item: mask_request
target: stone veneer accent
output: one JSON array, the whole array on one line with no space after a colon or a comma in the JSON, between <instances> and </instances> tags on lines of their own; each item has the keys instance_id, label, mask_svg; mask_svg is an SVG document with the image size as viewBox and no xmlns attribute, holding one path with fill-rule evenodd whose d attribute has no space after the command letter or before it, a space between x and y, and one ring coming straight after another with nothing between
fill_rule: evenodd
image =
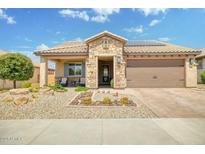
<instances>
[{"instance_id":1,"label":"stone veneer accent","mask_svg":"<svg viewBox=\"0 0 205 154\"><path fill-rule=\"evenodd\" d=\"M197 68L194 64L194 66L190 66L189 63L189 58L190 58L192 57L189 57L185 59L185 83L186 85L184 86L189 87L196 87L197 85ZM194 57L192 56L193 59Z\"/></svg>"},{"instance_id":2,"label":"stone veneer accent","mask_svg":"<svg viewBox=\"0 0 205 154\"><path fill-rule=\"evenodd\" d=\"M89 55L87 60L86 63L86 86L90 88L98 88L98 57L113 57L114 71L113 69L114 77L114 88L124 88L126 87L125 70L126 65L123 59L123 42L120 41L116 39L106 36L94 40L88 44ZM103 45L103 40L108 40L108 46L105 48ZM121 59L121 61L119 64L117 58Z\"/></svg>"}]
</instances>

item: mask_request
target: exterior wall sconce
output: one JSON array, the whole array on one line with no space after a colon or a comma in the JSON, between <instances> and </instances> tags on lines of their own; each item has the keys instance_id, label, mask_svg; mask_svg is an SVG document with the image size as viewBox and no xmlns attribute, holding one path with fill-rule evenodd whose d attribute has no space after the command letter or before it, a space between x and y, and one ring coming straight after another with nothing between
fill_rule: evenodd
<instances>
[{"instance_id":1,"label":"exterior wall sconce","mask_svg":"<svg viewBox=\"0 0 205 154\"><path fill-rule=\"evenodd\" d=\"M120 64L121 64L121 61L122 63L121 57L117 56L117 63Z\"/></svg>"},{"instance_id":2,"label":"exterior wall sconce","mask_svg":"<svg viewBox=\"0 0 205 154\"><path fill-rule=\"evenodd\" d=\"M191 68L198 65L196 62L195 58L189 58L189 65Z\"/></svg>"}]
</instances>

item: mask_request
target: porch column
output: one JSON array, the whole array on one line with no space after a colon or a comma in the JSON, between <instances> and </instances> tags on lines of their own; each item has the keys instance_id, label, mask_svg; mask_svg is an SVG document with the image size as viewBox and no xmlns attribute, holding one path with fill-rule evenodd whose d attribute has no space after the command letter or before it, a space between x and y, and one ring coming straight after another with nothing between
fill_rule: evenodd
<instances>
[{"instance_id":1,"label":"porch column","mask_svg":"<svg viewBox=\"0 0 205 154\"><path fill-rule=\"evenodd\" d=\"M114 88L126 88L127 83L125 75L126 64L122 56L114 56L113 59L114 71L113 69L114 75Z\"/></svg>"},{"instance_id":2,"label":"porch column","mask_svg":"<svg viewBox=\"0 0 205 154\"><path fill-rule=\"evenodd\" d=\"M90 56L86 61L86 87L91 88L98 88L98 57L96 56Z\"/></svg>"},{"instance_id":3,"label":"porch column","mask_svg":"<svg viewBox=\"0 0 205 154\"><path fill-rule=\"evenodd\" d=\"M41 56L40 59L40 87L42 87L46 85L47 85L48 81L47 83L48 79L48 61L45 57Z\"/></svg>"}]
</instances>

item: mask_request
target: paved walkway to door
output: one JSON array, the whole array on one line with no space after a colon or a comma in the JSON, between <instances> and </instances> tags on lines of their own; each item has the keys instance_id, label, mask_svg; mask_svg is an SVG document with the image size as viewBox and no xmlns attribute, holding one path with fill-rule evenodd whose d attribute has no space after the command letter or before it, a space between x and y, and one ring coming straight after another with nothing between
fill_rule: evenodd
<instances>
[{"instance_id":1,"label":"paved walkway to door","mask_svg":"<svg viewBox=\"0 0 205 154\"><path fill-rule=\"evenodd\" d=\"M198 119L172 119L167 118L163 119L94 119L88 120L78 119L46 120L0 120L0 144L99 144L97 145L106 144L173 144L205 144L205 119L200 118Z\"/></svg>"}]
</instances>

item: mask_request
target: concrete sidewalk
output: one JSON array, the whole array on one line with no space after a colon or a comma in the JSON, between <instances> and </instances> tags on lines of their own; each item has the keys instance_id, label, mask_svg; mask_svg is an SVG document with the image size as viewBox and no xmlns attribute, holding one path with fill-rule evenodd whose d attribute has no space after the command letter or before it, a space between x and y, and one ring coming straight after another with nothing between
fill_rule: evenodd
<instances>
[{"instance_id":1,"label":"concrete sidewalk","mask_svg":"<svg viewBox=\"0 0 205 154\"><path fill-rule=\"evenodd\" d=\"M45 120L0 120L0 144L99 144L97 145L106 144L205 144L205 119L201 118L197 118L193 119L189 118L183 119L173 119L168 118L164 119L93 119L89 120L83 119L79 119Z\"/></svg>"}]
</instances>

